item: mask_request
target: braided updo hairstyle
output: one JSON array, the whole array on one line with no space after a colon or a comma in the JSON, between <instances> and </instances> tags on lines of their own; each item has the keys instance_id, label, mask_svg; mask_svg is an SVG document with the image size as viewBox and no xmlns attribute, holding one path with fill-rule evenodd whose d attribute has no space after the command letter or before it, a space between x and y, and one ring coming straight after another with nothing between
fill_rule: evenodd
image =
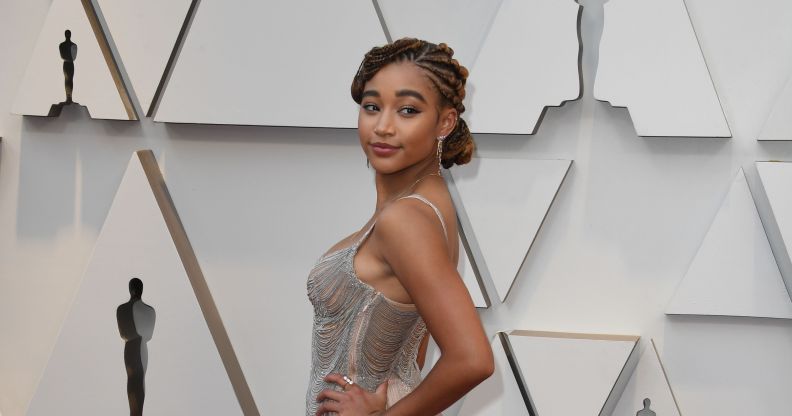
<instances>
[{"instance_id":1,"label":"braided updo hairstyle","mask_svg":"<svg viewBox=\"0 0 792 416\"><path fill-rule=\"evenodd\" d=\"M439 94L443 106L455 108L459 116L453 130L443 141L441 165L446 169L455 164L462 165L469 162L475 147L472 135L461 115L466 110L463 101L465 94L465 86L469 71L453 57L453 50L444 43L436 44L413 38L402 38L386 45L372 48L365 56L352 82L351 93L353 99L357 104L361 103L365 84L384 66L394 62L409 61L423 69L431 83Z\"/></svg>"}]
</instances>

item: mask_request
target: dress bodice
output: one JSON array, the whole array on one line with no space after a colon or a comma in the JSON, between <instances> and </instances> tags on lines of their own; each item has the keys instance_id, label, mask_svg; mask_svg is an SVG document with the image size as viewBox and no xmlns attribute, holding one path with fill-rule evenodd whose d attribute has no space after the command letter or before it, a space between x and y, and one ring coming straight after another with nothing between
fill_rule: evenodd
<instances>
[{"instance_id":1,"label":"dress bodice","mask_svg":"<svg viewBox=\"0 0 792 416\"><path fill-rule=\"evenodd\" d=\"M416 361L419 347L426 332L426 325L414 305L397 302L386 297L371 286L359 279L354 269L354 257L363 241L369 236L376 223L376 219L363 235L349 247L330 252L319 258L310 272L307 282L308 297L314 308L312 343L312 359L309 384L306 394L306 416L313 416L318 406L315 399L321 390L329 388L340 390L339 386L322 380L329 373L345 374L361 387L372 392L384 381L388 380L388 407L412 391L421 380L420 370ZM445 225L436 207L419 195L409 195L428 203L439 216L444 229Z\"/></svg>"}]
</instances>

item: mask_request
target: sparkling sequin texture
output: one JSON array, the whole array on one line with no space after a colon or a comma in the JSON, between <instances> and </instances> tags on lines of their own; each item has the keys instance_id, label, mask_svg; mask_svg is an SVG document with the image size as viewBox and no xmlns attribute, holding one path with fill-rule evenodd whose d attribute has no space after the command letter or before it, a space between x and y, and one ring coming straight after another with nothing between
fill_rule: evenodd
<instances>
[{"instance_id":1,"label":"sparkling sequin texture","mask_svg":"<svg viewBox=\"0 0 792 416\"><path fill-rule=\"evenodd\" d=\"M364 234L349 247L331 252L319 258L309 274L307 285L308 296L314 308L312 344L312 361L309 383L306 395L306 416L313 416L319 404L314 400L322 389L343 390L338 385L322 380L328 373L338 373L347 375L362 388L373 392L383 381L388 380L387 408L416 388L421 379L420 370L416 362L419 346L426 332L426 326L413 304L404 304L389 299L358 278L353 266L354 257L359 247L373 229L375 221ZM401 198L415 198L427 203L435 210L445 231L445 225L437 208L422 196L415 194Z\"/></svg>"}]
</instances>

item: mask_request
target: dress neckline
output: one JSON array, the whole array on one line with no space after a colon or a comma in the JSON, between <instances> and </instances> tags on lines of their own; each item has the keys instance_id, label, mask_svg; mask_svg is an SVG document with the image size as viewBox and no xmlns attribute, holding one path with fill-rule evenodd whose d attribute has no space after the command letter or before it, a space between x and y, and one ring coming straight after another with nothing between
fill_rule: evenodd
<instances>
[{"instance_id":1,"label":"dress neckline","mask_svg":"<svg viewBox=\"0 0 792 416\"><path fill-rule=\"evenodd\" d=\"M371 224L361 237L359 238L349 246L331 251L323 255L317 260L317 264L327 259L343 252L351 250L349 262L349 273L355 282L363 286L368 290L377 296L382 298L389 303L398 307L405 308L418 312L414 303L402 303L389 298L369 284L361 279L354 268L354 259L360 246L374 228L377 220L377 215L372 220ZM397 199L397 200L411 197L417 197L431 206L440 219L444 232L444 238L448 241L445 224L441 214L435 206L419 193L414 193Z\"/></svg>"},{"instance_id":2,"label":"dress neckline","mask_svg":"<svg viewBox=\"0 0 792 416\"><path fill-rule=\"evenodd\" d=\"M380 297L388 303L400 308L417 312L417 308L414 303L405 303L399 302L388 297L368 283L362 280L357 273L354 266L354 260L360 246L372 231L376 223L376 217L362 236L349 246L334 250L327 253L320 257L317 264L327 259L347 251L352 252L349 256L349 268L348 273L355 283L364 287L370 292L374 293L375 296Z\"/></svg>"},{"instance_id":3,"label":"dress neckline","mask_svg":"<svg viewBox=\"0 0 792 416\"><path fill-rule=\"evenodd\" d=\"M410 311L418 311L414 303L404 303L396 301L386 296L381 292L360 278L355 269L354 260L360 246L373 228L376 221L375 221L358 241L350 247L352 249L349 261L349 273L355 282L365 287L366 289L375 294L375 296L380 297L389 303L398 307L407 309Z\"/></svg>"},{"instance_id":4,"label":"dress neckline","mask_svg":"<svg viewBox=\"0 0 792 416\"><path fill-rule=\"evenodd\" d=\"M376 222L376 217L368 228L361 237L348 246L330 251L321 256L317 262L317 263L344 251L351 249L356 246L359 246L362 242L367 236L373 228Z\"/></svg>"}]
</instances>

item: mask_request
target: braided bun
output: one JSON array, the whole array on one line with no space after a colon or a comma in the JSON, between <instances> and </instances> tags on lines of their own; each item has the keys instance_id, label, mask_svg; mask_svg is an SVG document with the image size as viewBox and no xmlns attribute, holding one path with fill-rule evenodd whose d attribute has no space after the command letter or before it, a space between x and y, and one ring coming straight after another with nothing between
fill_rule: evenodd
<instances>
[{"instance_id":1,"label":"braided bun","mask_svg":"<svg viewBox=\"0 0 792 416\"><path fill-rule=\"evenodd\" d=\"M461 165L469 162L476 145L466 123L461 117L464 110L465 86L469 71L453 57L454 50L444 43L437 44L413 38L402 38L386 45L372 48L364 57L352 82L351 94L354 101L360 105L365 85L381 68L390 63L404 61L409 61L425 71L431 83L439 95L442 105L454 108L459 116L453 130L443 141L443 150L441 163L444 168L449 168L455 164Z\"/></svg>"}]
</instances>

